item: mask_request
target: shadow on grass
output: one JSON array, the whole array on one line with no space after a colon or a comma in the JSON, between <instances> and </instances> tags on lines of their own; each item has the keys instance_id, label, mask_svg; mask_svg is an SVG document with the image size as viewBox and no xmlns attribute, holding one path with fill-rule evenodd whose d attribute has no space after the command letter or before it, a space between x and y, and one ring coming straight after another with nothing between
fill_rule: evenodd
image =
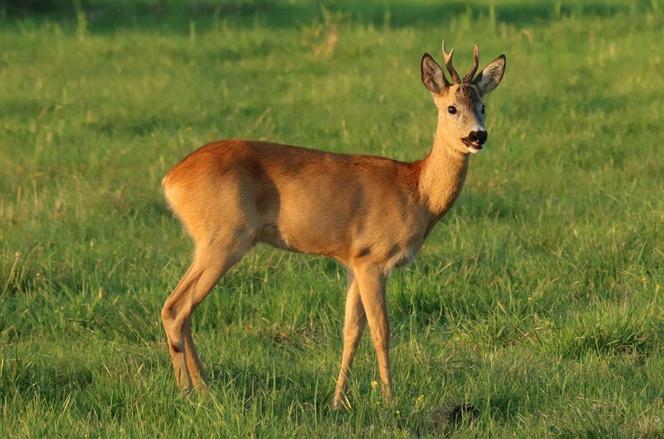
<instances>
[{"instance_id":1,"label":"shadow on grass","mask_svg":"<svg viewBox=\"0 0 664 439\"><path fill-rule=\"evenodd\" d=\"M10 394L14 392L23 395L33 394L52 403L62 403L73 391L87 389L93 382L93 374L91 370L80 368L71 370L29 362L24 364L14 360L2 369L0 375L0 400L10 399Z\"/></svg>"}]
</instances>

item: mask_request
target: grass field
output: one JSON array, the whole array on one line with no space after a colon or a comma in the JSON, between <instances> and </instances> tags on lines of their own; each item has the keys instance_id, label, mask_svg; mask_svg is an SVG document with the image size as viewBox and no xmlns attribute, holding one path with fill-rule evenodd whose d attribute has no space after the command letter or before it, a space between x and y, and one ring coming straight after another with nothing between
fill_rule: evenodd
<instances>
[{"instance_id":1,"label":"grass field","mask_svg":"<svg viewBox=\"0 0 664 439\"><path fill-rule=\"evenodd\" d=\"M0 437L85 436L333 436L654 437L664 437L664 110L664 4L660 1L525 2L517 1L394 2L308 1L227 0L222 2L116 1L92 0L42 15L3 14L0 23ZM194 334L211 379L210 395L182 397L177 393L159 315L159 308L190 262L191 244L164 205L159 183L165 170L197 146L214 139L233 137L270 140L342 152L362 152L411 161L423 157L432 139L436 116L427 91L420 83L419 61L425 50L438 57L442 37L457 49L457 68L467 70L474 42L480 45L482 65L505 51L509 61L504 82L486 101L490 139L487 151L473 158L462 198L435 230L415 263L394 273L388 285L396 404L387 408L371 382L378 379L373 350L366 335L360 347L351 381L349 413L329 410L341 349L344 270L331 261L259 247L230 272L194 315ZM465 403L475 410L455 417Z\"/></svg>"}]
</instances>

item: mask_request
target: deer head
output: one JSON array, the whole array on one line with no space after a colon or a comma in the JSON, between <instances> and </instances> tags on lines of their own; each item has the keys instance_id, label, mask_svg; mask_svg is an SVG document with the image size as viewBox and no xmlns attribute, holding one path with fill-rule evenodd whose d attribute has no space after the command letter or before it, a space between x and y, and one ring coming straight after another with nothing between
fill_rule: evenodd
<instances>
[{"instance_id":1,"label":"deer head","mask_svg":"<svg viewBox=\"0 0 664 439\"><path fill-rule=\"evenodd\" d=\"M474 61L471 69L462 79L452 65L454 50L446 52L444 40L442 46L442 53L445 66L450 76L451 82L447 79L438 63L428 54L424 54L421 63L421 72L423 84L431 92L434 103L438 109L438 135L445 135L445 145L463 154L476 153L482 150L489 135L484 127L485 107L482 100L484 96L494 90L501 82L506 64L506 55L501 55L489 64L477 75L479 52L478 46L474 46Z\"/></svg>"}]
</instances>

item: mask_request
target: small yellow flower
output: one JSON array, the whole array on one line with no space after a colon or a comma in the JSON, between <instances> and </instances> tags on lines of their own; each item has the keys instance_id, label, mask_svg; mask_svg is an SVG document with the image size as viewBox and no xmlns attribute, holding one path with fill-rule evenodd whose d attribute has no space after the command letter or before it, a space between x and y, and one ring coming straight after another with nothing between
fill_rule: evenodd
<instances>
[{"instance_id":1,"label":"small yellow flower","mask_svg":"<svg viewBox=\"0 0 664 439\"><path fill-rule=\"evenodd\" d=\"M377 389L378 387L378 382L374 380L371 383L372 390L373 389Z\"/></svg>"}]
</instances>

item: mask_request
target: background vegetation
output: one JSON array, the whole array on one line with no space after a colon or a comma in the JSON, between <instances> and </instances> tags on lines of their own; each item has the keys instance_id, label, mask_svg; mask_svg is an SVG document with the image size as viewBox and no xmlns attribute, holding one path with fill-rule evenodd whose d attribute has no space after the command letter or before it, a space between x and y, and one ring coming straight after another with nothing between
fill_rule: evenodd
<instances>
[{"instance_id":1,"label":"background vegetation","mask_svg":"<svg viewBox=\"0 0 664 439\"><path fill-rule=\"evenodd\" d=\"M371 1L243 0L177 2L173 0L41 2L20 3L4 0L0 6L0 436L280 436L412 435L509 436L661 437L664 433L664 193L662 41L664 26L661 1ZM373 352L366 336L356 360L351 388L352 411L336 413L328 409L341 350L344 273L334 262L261 248L242 260L198 310L194 319L195 336L213 382L208 398L178 396L159 318L160 306L188 265L192 245L164 206L159 183L167 168L200 144L226 136L265 139L343 152L367 152L409 161L422 157L430 145L435 123L434 107L418 76L421 52L437 54L443 36L457 49L458 68L470 65L472 44L480 44L483 64L504 51L509 56L505 82L488 100L489 150L473 158L467 186L456 206L437 228L415 264L394 273L389 285L396 405L386 408L371 381L378 379Z\"/></svg>"}]
</instances>

